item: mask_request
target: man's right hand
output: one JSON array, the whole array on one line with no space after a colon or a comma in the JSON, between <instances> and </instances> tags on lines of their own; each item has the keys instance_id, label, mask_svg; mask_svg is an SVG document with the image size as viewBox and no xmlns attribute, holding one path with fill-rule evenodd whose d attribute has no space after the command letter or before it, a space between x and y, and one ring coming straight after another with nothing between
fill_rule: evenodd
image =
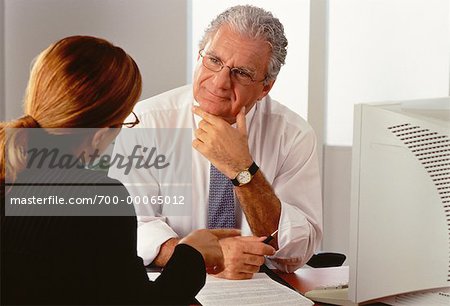
<instances>
[{"instance_id":1,"label":"man's right hand","mask_svg":"<svg viewBox=\"0 0 450 306\"><path fill-rule=\"evenodd\" d=\"M212 229L210 230L203 229L194 231L184 238L179 241L179 243L187 244L199 251L202 255L204 259L207 272L212 274L216 274L224 270L224 255L221 246L218 241L221 239L230 239L230 237L239 236L240 234L240 230L234 229Z\"/></svg>"},{"instance_id":2,"label":"man's right hand","mask_svg":"<svg viewBox=\"0 0 450 306\"><path fill-rule=\"evenodd\" d=\"M253 274L258 272L260 267L264 262L266 254L269 256L274 254L275 250L273 247L262 242L267 237L256 237L248 236L246 237L238 236L236 237L224 238L220 240L225 262L225 270L215 276L228 279L248 279L252 278Z\"/></svg>"}]
</instances>

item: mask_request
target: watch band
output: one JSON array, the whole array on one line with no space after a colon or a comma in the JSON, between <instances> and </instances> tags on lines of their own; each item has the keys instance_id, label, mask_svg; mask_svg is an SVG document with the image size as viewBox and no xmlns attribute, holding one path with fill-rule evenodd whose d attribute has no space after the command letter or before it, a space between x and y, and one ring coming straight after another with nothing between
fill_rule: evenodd
<instances>
[{"instance_id":1,"label":"watch band","mask_svg":"<svg viewBox=\"0 0 450 306\"><path fill-rule=\"evenodd\" d=\"M252 176L255 175L259 168L257 164L254 161L249 168L248 169L248 170Z\"/></svg>"},{"instance_id":2,"label":"watch band","mask_svg":"<svg viewBox=\"0 0 450 306\"><path fill-rule=\"evenodd\" d=\"M259 168L257 164L254 162L253 162L248 169L246 169L240 172L247 171L251 174L252 178L255 175ZM234 178L230 180L233 184L233 185L238 187L243 185L237 179L237 177L239 174Z\"/></svg>"}]
</instances>

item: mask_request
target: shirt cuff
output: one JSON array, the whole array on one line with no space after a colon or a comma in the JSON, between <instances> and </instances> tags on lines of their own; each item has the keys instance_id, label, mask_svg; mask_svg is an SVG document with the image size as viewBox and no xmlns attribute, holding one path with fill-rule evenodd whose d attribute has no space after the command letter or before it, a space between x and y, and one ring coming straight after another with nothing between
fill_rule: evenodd
<instances>
[{"instance_id":1,"label":"shirt cuff","mask_svg":"<svg viewBox=\"0 0 450 306\"><path fill-rule=\"evenodd\" d=\"M152 263L159 253L162 244L168 240L179 236L166 223L161 220L154 220L148 222L142 223L138 226L137 235L137 251L138 255L143 259L144 265L148 265Z\"/></svg>"},{"instance_id":2,"label":"shirt cuff","mask_svg":"<svg viewBox=\"0 0 450 306\"><path fill-rule=\"evenodd\" d=\"M305 264L313 254L316 247L320 241L317 241L317 236L313 226L308 221L305 215L296 207L282 202L282 207L279 225L278 240L278 244L279 248L275 254L267 259L279 270L287 272L293 272Z\"/></svg>"}]
</instances>

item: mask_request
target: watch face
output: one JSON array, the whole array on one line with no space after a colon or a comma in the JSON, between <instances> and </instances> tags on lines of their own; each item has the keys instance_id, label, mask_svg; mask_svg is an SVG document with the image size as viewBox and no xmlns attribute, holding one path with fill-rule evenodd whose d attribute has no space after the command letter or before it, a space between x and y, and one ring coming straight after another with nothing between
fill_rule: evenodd
<instances>
[{"instance_id":1,"label":"watch face","mask_svg":"<svg viewBox=\"0 0 450 306\"><path fill-rule=\"evenodd\" d=\"M249 171L247 170L243 171L241 171L237 176L236 178L239 183L242 184L246 184L251 181L251 175Z\"/></svg>"}]
</instances>

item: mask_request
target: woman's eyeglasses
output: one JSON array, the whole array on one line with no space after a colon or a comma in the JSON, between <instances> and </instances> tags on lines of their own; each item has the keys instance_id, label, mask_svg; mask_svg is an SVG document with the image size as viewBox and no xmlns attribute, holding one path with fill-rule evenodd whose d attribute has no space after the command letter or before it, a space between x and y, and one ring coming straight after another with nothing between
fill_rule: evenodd
<instances>
[{"instance_id":1,"label":"woman's eyeglasses","mask_svg":"<svg viewBox=\"0 0 450 306\"><path fill-rule=\"evenodd\" d=\"M135 119L133 122L126 122L119 124L122 126L124 126L128 128L132 128L138 124L140 123L140 121L135 113L132 111L131 113L134 115Z\"/></svg>"}]
</instances>

